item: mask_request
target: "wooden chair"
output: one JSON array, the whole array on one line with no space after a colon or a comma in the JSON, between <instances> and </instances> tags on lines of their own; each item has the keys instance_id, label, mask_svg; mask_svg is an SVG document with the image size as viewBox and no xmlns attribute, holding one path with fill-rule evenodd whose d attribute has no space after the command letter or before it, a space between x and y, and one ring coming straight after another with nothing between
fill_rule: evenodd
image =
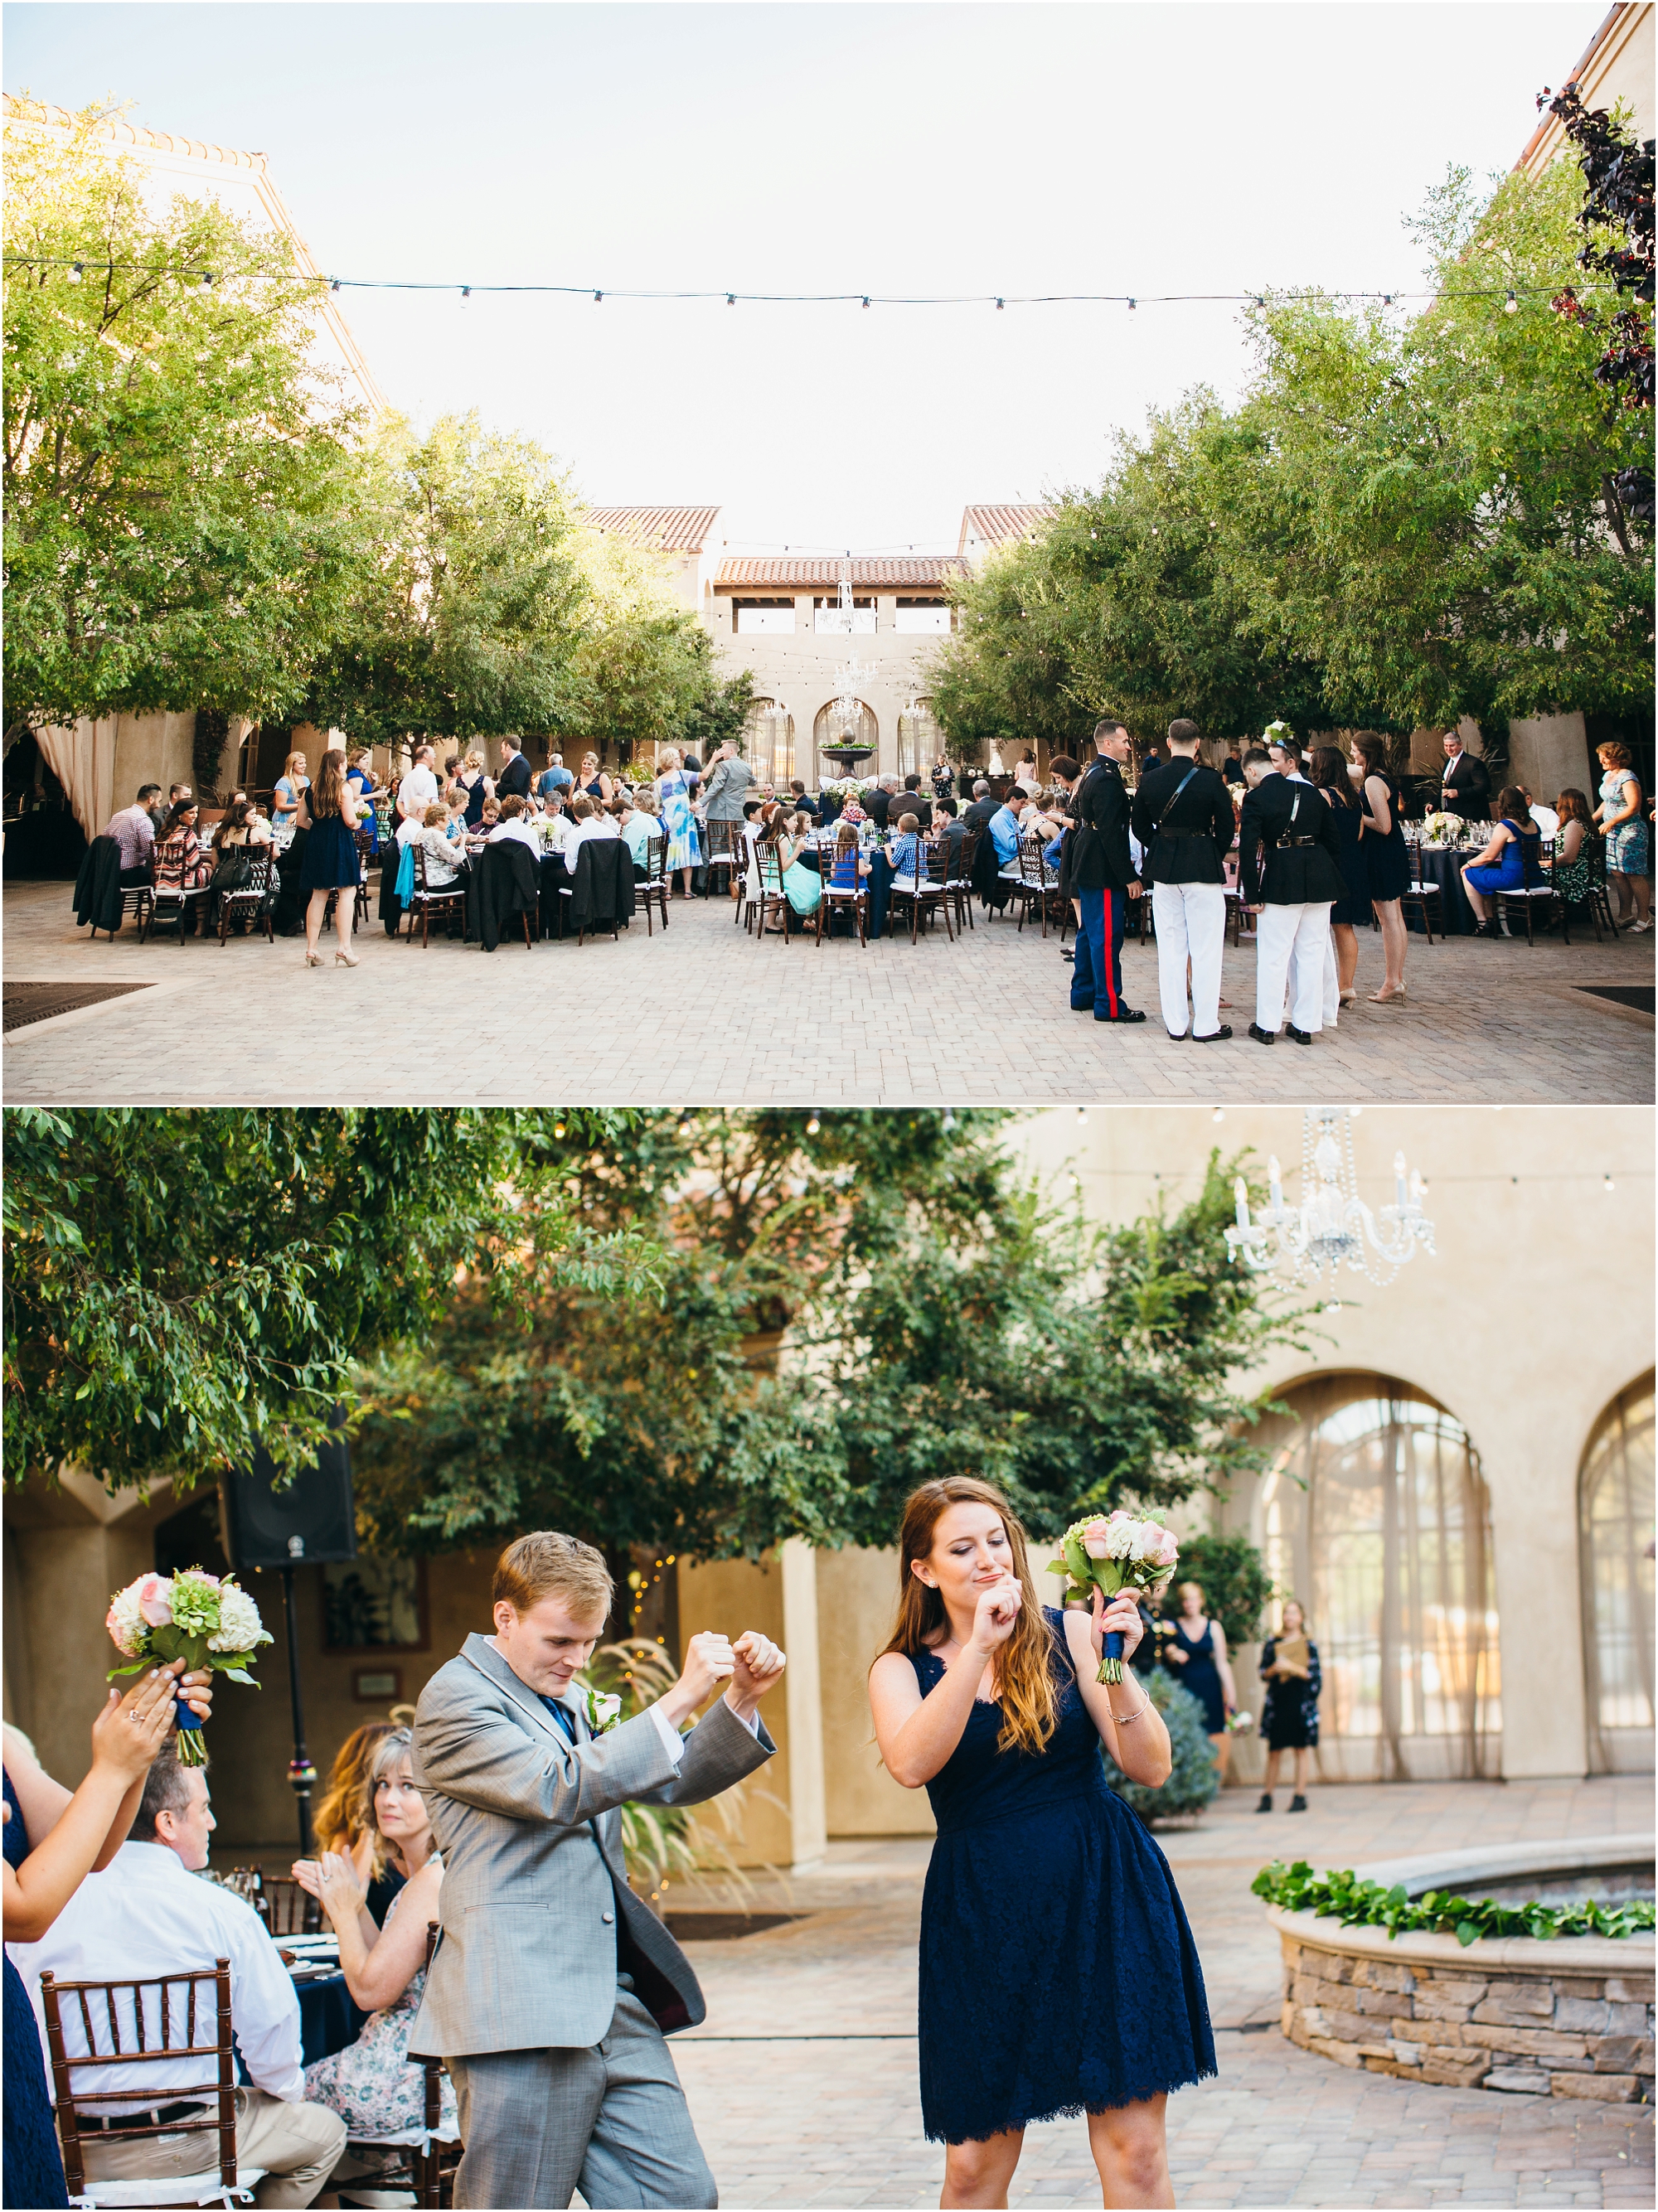
<instances>
[{"instance_id":1,"label":"wooden chair","mask_svg":"<svg viewBox=\"0 0 1658 2212\"><path fill-rule=\"evenodd\" d=\"M442 2059L425 2056L418 2061L423 2073L424 2143L416 2149L413 2163L418 2198L424 2212L436 2212L453 2204L454 2174L465 2148L458 2142L447 2142L436 2134L442 2118ZM428 1922L424 1968L429 1973L440 1936L440 1923Z\"/></svg>"},{"instance_id":2,"label":"wooden chair","mask_svg":"<svg viewBox=\"0 0 1658 2212\"><path fill-rule=\"evenodd\" d=\"M715 896L714 870L718 869L725 871L726 881L721 889L728 891L731 878L741 872L743 865L741 846L741 822L709 821L703 825L707 844L708 896Z\"/></svg>"},{"instance_id":3,"label":"wooden chair","mask_svg":"<svg viewBox=\"0 0 1658 2212\"><path fill-rule=\"evenodd\" d=\"M63 2160L70 2199L80 2207L233 2205L248 2202L265 2169L238 2169L235 2134L235 2076L229 1958L218 1958L212 1968L133 1981L59 1983L50 1970L41 1972L40 1984ZM204 2165L194 2171L165 2179L88 2179L84 2153L88 2142L155 2139L203 2135ZM119 2090L77 2089L76 2072L119 2062L124 2070L199 2057L206 2079L181 2087L169 2079L151 2107L109 2112L99 2107L132 2106L136 2092L131 2080ZM80 2026L80 2053L70 2053L63 2024L65 2009Z\"/></svg>"},{"instance_id":4,"label":"wooden chair","mask_svg":"<svg viewBox=\"0 0 1658 2212\"><path fill-rule=\"evenodd\" d=\"M1552 881L1546 870L1541 872L1539 883L1506 890L1498 890L1492 895L1496 919L1506 927L1515 907L1524 910L1527 945L1535 945L1534 917L1540 912L1546 917L1557 900ZM1551 842L1551 854L1557 859L1561 842L1557 837Z\"/></svg>"},{"instance_id":5,"label":"wooden chair","mask_svg":"<svg viewBox=\"0 0 1658 2212\"><path fill-rule=\"evenodd\" d=\"M956 850L954 870L951 878L951 888L954 907L957 933L974 927L972 911L972 875L980 833L975 827L966 828Z\"/></svg>"},{"instance_id":6,"label":"wooden chair","mask_svg":"<svg viewBox=\"0 0 1658 2212\"><path fill-rule=\"evenodd\" d=\"M1021 833L1014 861L998 870L998 877L1018 907L1018 926L1021 933L1025 920L1033 907L1041 908L1049 885L1057 886L1057 877L1045 871L1042 857L1043 841L1039 836Z\"/></svg>"},{"instance_id":7,"label":"wooden chair","mask_svg":"<svg viewBox=\"0 0 1658 2212\"><path fill-rule=\"evenodd\" d=\"M1402 915L1414 911L1420 916L1427 944L1431 945L1434 940L1434 917L1442 915L1442 902L1440 885L1418 876L1408 882L1400 901ZM1447 934L1442 918L1440 922L1441 935Z\"/></svg>"},{"instance_id":8,"label":"wooden chair","mask_svg":"<svg viewBox=\"0 0 1658 2212\"><path fill-rule=\"evenodd\" d=\"M649 836L646 842L646 871L644 882L637 887L637 895L643 902L647 915L648 938L654 934L654 914L659 908L665 930L668 927L668 885L665 861L667 841L665 835Z\"/></svg>"},{"instance_id":9,"label":"wooden chair","mask_svg":"<svg viewBox=\"0 0 1658 2212\"><path fill-rule=\"evenodd\" d=\"M912 945L917 942L922 915L942 910L948 938L954 940L950 914L952 898L948 844L918 842L918 864L915 876L894 878L891 897L895 907L900 901L909 905Z\"/></svg>"},{"instance_id":10,"label":"wooden chair","mask_svg":"<svg viewBox=\"0 0 1658 2212\"><path fill-rule=\"evenodd\" d=\"M271 882L275 862L272 848L265 846L249 848L250 864L247 882L239 888L218 893L218 933L222 949L227 941L229 923L233 915L247 911L251 932L263 918L267 940L273 943Z\"/></svg>"},{"instance_id":11,"label":"wooden chair","mask_svg":"<svg viewBox=\"0 0 1658 2212\"><path fill-rule=\"evenodd\" d=\"M1606 880L1605 842L1592 836L1585 840L1588 850L1589 887L1587 897L1579 903L1587 908L1598 945L1602 941L1601 926L1604 921L1616 942L1619 930L1612 909ZM1570 922L1571 908L1564 899L1558 902L1564 942L1570 945Z\"/></svg>"},{"instance_id":12,"label":"wooden chair","mask_svg":"<svg viewBox=\"0 0 1658 2212\"><path fill-rule=\"evenodd\" d=\"M256 1863L233 1872L251 1878L251 1900L270 1935L275 1939L289 1935L319 1933L322 1926L321 1905L290 1875L264 1875L261 1865Z\"/></svg>"},{"instance_id":13,"label":"wooden chair","mask_svg":"<svg viewBox=\"0 0 1658 2212\"><path fill-rule=\"evenodd\" d=\"M180 945L186 942L186 922L190 913L210 896L210 884L184 887L181 872L186 863L186 844L181 835L164 841L155 848L155 879L148 890L149 908L141 918L139 937L141 945L158 921L176 916ZM179 881L170 884L162 881L164 872L171 866L179 870Z\"/></svg>"},{"instance_id":14,"label":"wooden chair","mask_svg":"<svg viewBox=\"0 0 1658 2212\"><path fill-rule=\"evenodd\" d=\"M763 940L774 915L780 922L780 934L787 944L789 903L782 885L778 847L773 843L759 845L756 849L759 896L754 906L754 918L759 938Z\"/></svg>"},{"instance_id":15,"label":"wooden chair","mask_svg":"<svg viewBox=\"0 0 1658 2212\"><path fill-rule=\"evenodd\" d=\"M427 855L421 845L413 848L414 879L409 908L408 942L414 942L414 924L417 912L420 916L422 949L429 944L430 921L435 912L448 920L451 936L457 915L465 927L466 880L463 875L448 885L430 886L426 873Z\"/></svg>"},{"instance_id":16,"label":"wooden chair","mask_svg":"<svg viewBox=\"0 0 1658 2212\"><path fill-rule=\"evenodd\" d=\"M814 941L822 943L826 919L832 921L836 913L849 913L855 918L860 947L867 947L869 895L868 878L855 872L853 884L849 887L835 888L831 881L835 860L832 848L826 846L819 848L823 888L814 918Z\"/></svg>"}]
</instances>

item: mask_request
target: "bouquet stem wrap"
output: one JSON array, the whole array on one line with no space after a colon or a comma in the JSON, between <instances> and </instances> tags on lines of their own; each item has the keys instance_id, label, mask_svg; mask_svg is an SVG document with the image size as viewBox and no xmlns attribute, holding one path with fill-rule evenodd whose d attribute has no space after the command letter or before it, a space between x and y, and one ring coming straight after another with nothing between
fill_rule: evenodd
<instances>
[{"instance_id":1,"label":"bouquet stem wrap","mask_svg":"<svg viewBox=\"0 0 1658 2212\"><path fill-rule=\"evenodd\" d=\"M1067 1579L1066 1602L1092 1603L1092 1591L1097 1587L1109 1601L1126 1588L1148 1595L1166 1586L1178 1559L1178 1545L1172 1532L1148 1516L1137 1516L1119 1508L1107 1516L1094 1516L1073 1524L1061 1539L1060 1557L1050 1563L1049 1571ZM1103 1684L1121 1682L1125 1640L1120 1632L1108 1631L1103 1638L1103 1655L1096 1679Z\"/></svg>"}]
</instances>

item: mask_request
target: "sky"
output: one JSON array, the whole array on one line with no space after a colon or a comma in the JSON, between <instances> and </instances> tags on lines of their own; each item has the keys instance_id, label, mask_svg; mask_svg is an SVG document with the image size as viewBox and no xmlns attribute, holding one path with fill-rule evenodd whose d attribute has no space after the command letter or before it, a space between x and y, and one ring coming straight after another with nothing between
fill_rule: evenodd
<instances>
[{"instance_id":1,"label":"sky","mask_svg":"<svg viewBox=\"0 0 1658 2212\"><path fill-rule=\"evenodd\" d=\"M418 425L452 410L538 441L593 503L716 503L730 550L954 549L965 503L1031 501L1102 477L1117 439L1198 384L1233 398L1247 386L1252 359L1234 304L1151 305L1151 295L1294 285L1408 290L1421 268L1402 222L1454 162L1486 178L1510 168L1535 124L1534 94L1565 76L1606 13L1602 2L1172 0L1116 6L1065 0L869 5L863 0L613 0L604 5L337 0L45 4L4 8L3 87L73 108L113 95L139 125L267 155L271 174L321 267L341 277L582 286L579 300L346 289L340 303L383 388ZM1143 306L873 307L592 301L588 288L979 295L1084 291L1135 295Z\"/></svg>"}]
</instances>

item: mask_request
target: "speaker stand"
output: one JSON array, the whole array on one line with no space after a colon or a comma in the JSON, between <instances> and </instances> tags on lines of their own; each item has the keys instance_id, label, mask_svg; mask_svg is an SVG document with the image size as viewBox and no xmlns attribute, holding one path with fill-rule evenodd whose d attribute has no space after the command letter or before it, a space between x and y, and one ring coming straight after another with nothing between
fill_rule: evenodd
<instances>
[{"instance_id":1,"label":"speaker stand","mask_svg":"<svg viewBox=\"0 0 1658 2212\"><path fill-rule=\"evenodd\" d=\"M287 1564L281 1568L286 1624L294 1750L288 1769L288 1779L296 1798L300 1857L308 1859L313 1856L314 1845L310 1814L311 1793L318 1775L306 1747L301 1678L294 1566ZM306 1926L310 1928L310 1915L308 1910Z\"/></svg>"}]
</instances>

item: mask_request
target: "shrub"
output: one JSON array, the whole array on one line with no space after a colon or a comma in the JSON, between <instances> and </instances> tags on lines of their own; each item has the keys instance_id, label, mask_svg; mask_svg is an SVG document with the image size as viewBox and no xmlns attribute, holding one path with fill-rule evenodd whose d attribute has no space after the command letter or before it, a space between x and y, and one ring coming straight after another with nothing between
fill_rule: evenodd
<instances>
[{"instance_id":1,"label":"shrub","mask_svg":"<svg viewBox=\"0 0 1658 2212\"><path fill-rule=\"evenodd\" d=\"M1161 1789L1151 1789L1128 1780L1101 1747L1108 1784L1148 1825L1183 1814L1198 1812L1216 1796L1220 1778L1205 1729L1203 1710L1198 1699L1160 1668L1147 1676L1133 1678L1136 1687L1143 1684L1168 1729L1173 1763L1171 1774Z\"/></svg>"},{"instance_id":2,"label":"shrub","mask_svg":"<svg viewBox=\"0 0 1658 2212\"><path fill-rule=\"evenodd\" d=\"M1161 1603L1162 1613L1171 1620L1179 1614L1178 1585L1187 1579L1198 1583L1204 1590L1207 1613L1220 1621L1230 1651L1255 1639L1261 1631L1263 1610L1274 1589L1260 1551L1242 1535L1199 1534L1180 1540L1179 1559L1170 1589Z\"/></svg>"}]
</instances>

